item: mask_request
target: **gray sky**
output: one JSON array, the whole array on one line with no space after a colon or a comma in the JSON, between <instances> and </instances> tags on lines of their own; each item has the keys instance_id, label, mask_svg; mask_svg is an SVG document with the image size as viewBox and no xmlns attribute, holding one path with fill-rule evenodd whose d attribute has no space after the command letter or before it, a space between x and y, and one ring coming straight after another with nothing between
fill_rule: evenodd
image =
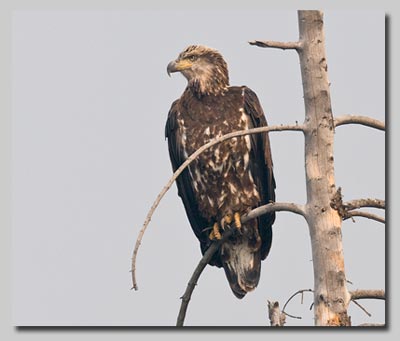
<instances>
[{"instance_id":1,"label":"gray sky","mask_svg":"<svg viewBox=\"0 0 400 341\"><path fill-rule=\"evenodd\" d=\"M181 75L166 76L166 66L186 45L199 43L219 49L228 63L232 85L247 85L257 93L270 124L303 122L304 114L299 63L296 52L264 49L248 46L247 40L260 39L292 41L298 38L297 12L273 11L195 11L126 11L36 12L16 12L13 23L13 255L14 323L18 325L174 325L187 282L200 258L199 244L190 228L174 185L156 212L144 237L137 264L139 292L130 291L130 258L137 234L153 201L172 173L164 133L164 125L170 105L183 92L186 82ZM222 269L207 266L194 292L186 318L186 325L267 325L266 299L283 302L298 289L313 288L311 253L307 226L301 218L288 213L278 213L274 229L274 239L270 255L263 263L259 287L240 301L233 296ZM384 120L385 107L384 48L384 12L325 12L326 42L333 111L334 115L361 114ZM345 200L369 197L384 198L385 157L383 133L364 127L346 126L337 128L335 146L336 184L342 187ZM384 287L384 227L376 223L360 218L343 224L343 234L346 271L350 289ZM270 134L277 186L277 201L304 203L306 199L302 133L288 132ZM368 322L384 322L384 303L364 301L363 305L373 314L370 319L354 304L349 308L353 324ZM290 303L287 312L303 316L302 320L287 319L287 325L313 325L313 316L309 309L313 297L307 295L302 306L299 298Z\"/></svg>"}]
</instances>

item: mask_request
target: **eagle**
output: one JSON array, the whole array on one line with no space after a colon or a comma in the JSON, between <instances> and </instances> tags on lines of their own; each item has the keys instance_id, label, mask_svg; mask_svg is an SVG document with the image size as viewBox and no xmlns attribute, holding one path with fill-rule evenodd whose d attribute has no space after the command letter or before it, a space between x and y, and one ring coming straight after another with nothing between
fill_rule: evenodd
<instances>
[{"instance_id":1,"label":"eagle","mask_svg":"<svg viewBox=\"0 0 400 341\"><path fill-rule=\"evenodd\" d=\"M275 201L275 183L269 138L267 133L262 133L233 138L208 149L190 164L176 180L179 195L182 201L192 229L199 242L203 254L214 240L220 239L226 229L235 229L234 233L221 245L208 264L218 267L223 267L232 291L237 298L242 298L257 286L260 278L261 263L267 256L270 250L272 239L272 225L275 219L275 213L265 214L242 225L240 217L254 208ZM263 110L255 93L247 86L230 86L227 64L221 54L215 49L200 45L190 45L178 55L177 59L169 63L167 67L168 75L179 71L187 80L187 85L181 97L173 102L168 115L165 131L171 163L174 171L195 151L209 141L231 132L266 126L267 122Z\"/></svg>"}]
</instances>

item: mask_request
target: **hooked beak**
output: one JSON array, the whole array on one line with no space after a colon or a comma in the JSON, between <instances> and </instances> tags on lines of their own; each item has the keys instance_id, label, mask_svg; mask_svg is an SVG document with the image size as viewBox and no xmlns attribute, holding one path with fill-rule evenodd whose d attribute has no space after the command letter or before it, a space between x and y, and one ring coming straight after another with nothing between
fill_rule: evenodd
<instances>
[{"instance_id":1,"label":"hooked beak","mask_svg":"<svg viewBox=\"0 0 400 341\"><path fill-rule=\"evenodd\" d=\"M171 72L172 73L184 70L190 68L192 65L192 63L186 60L180 60L176 61L172 61L168 64L167 68L167 72L170 77Z\"/></svg>"},{"instance_id":2,"label":"hooked beak","mask_svg":"<svg viewBox=\"0 0 400 341\"><path fill-rule=\"evenodd\" d=\"M171 77L170 73L176 72L178 71L176 67L176 63L175 61L171 61L168 65L167 68L167 72L169 77Z\"/></svg>"}]
</instances>

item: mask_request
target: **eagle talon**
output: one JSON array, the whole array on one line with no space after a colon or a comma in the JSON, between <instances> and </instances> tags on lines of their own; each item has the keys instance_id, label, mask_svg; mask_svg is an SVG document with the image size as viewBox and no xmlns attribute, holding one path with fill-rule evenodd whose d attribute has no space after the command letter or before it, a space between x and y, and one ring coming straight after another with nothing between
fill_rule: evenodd
<instances>
[{"instance_id":1,"label":"eagle talon","mask_svg":"<svg viewBox=\"0 0 400 341\"><path fill-rule=\"evenodd\" d=\"M234 215L234 222L237 229L240 229L242 227L240 214L237 212L235 212Z\"/></svg>"},{"instance_id":2,"label":"eagle talon","mask_svg":"<svg viewBox=\"0 0 400 341\"><path fill-rule=\"evenodd\" d=\"M230 214L228 214L224 216L221 220L221 226L222 230L225 230L225 226L227 225L229 226L232 222L233 218L232 220L232 215Z\"/></svg>"},{"instance_id":3,"label":"eagle talon","mask_svg":"<svg viewBox=\"0 0 400 341\"><path fill-rule=\"evenodd\" d=\"M209 239L211 240L215 239L219 240L223 237L222 236L219 230L219 226L218 223L214 223L213 228L210 234L209 235Z\"/></svg>"},{"instance_id":4,"label":"eagle talon","mask_svg":"<svg viewBox=\"0 0 400 341\"><path fill-rule=\"evenodd\" d=\"M212 240L216 239L215 238L215 236L214 231L211 231L209 235L209 239Z\"/></svg>"}]
</instances>

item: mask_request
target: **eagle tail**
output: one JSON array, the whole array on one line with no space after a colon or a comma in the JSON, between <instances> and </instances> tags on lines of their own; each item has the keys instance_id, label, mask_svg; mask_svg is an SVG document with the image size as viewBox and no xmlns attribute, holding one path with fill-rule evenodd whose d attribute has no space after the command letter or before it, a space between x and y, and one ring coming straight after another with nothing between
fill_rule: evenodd
<instances>
[{"instance_id":1,"label":"eagle tail","mask_svg":"<svg viewBox=\"0 0 400 341\"><path fill-rule=\"evenodd\" d=\"M259 247L252 246L249 240L244 239L235 241L229 240L224 243L221 248L221 258L223 267L230 286L235 296L240 299L244 297L246 293L255 289L258 284L260 278L261 264L261 253Z\"/></svg>"}]
</instances>

